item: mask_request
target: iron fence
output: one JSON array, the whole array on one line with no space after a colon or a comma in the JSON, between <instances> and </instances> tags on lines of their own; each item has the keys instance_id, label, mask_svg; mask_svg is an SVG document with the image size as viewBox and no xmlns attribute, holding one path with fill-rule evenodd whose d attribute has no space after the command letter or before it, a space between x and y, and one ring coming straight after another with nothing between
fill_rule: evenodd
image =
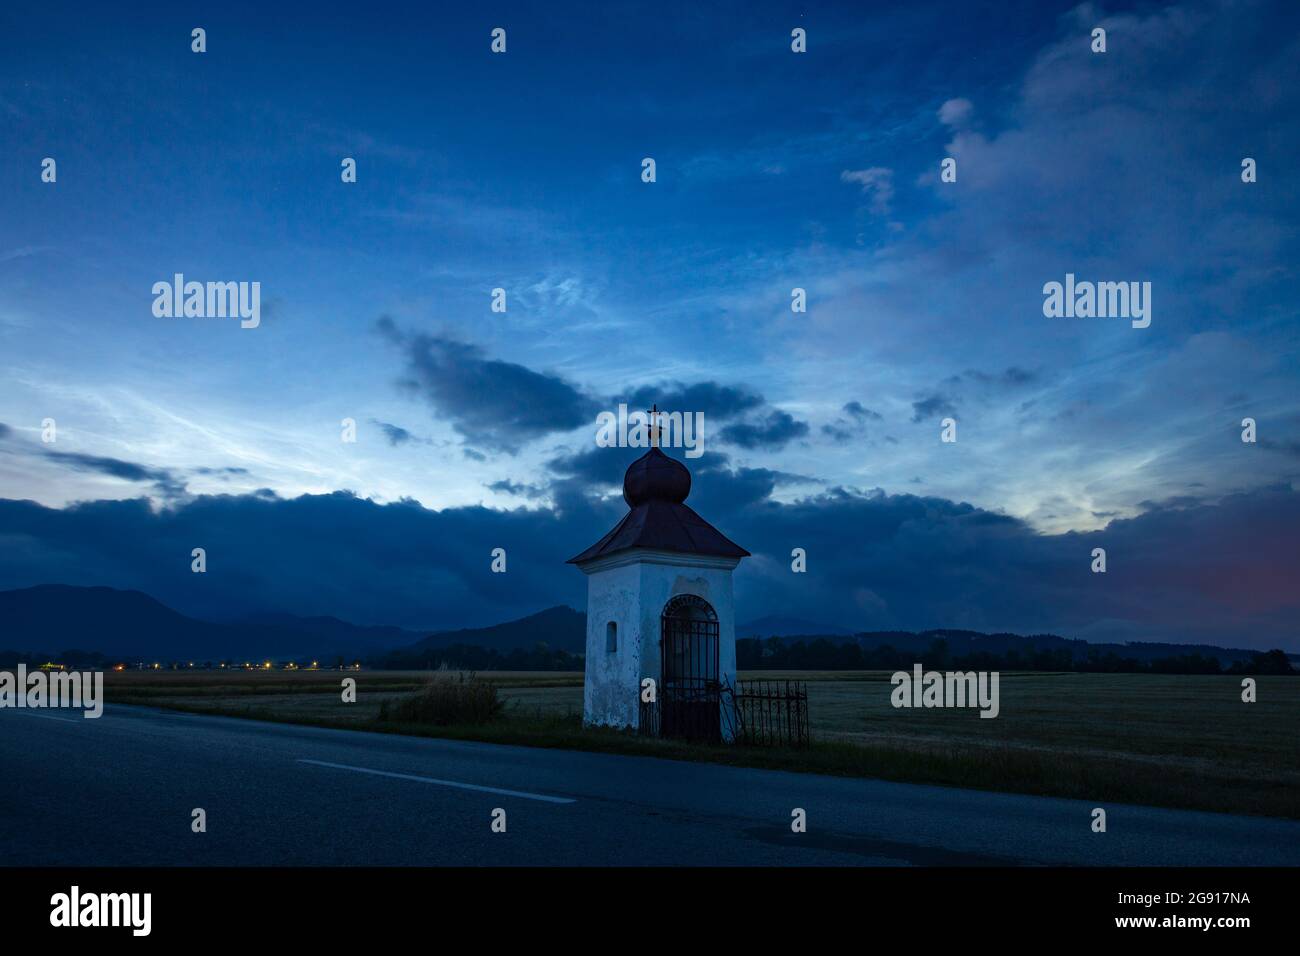
<instances>
[{"instance_id":1,"label":"iron fence","mask_svg":"<svg viewBox=\"0 0 1300 956\"><path fill-rule=\"evenodd\" d=\"M735 737L737 742L754 745L805 747L811 742L811 736L806 683L802 681L785 681L761 679L740 681L734 693Z\"/></svg>"},{"instance_id":2,"label":"iron fence","mask_svg":"<svg viewBox=\"0 0 1300 956\"><path fill-rule=\"evenodd\" d=\"M746 745L805 747L812 742L806 683L802 681L752 680L741 681L734 687L729 683L678 680L663 688L659 699L652 702L640 701L638 728L640 735L713 742L726 738Z\"/></svg>"}]
</instances>

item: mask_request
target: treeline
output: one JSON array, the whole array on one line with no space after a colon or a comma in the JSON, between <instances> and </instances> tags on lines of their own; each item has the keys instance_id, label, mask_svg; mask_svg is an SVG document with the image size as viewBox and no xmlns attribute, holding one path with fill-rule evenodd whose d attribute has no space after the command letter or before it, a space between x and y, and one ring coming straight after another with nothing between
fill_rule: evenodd
<instances>
[{"instance_id":1,"label":"treeline","mask_svg":"<svg viewBox=\"0 0 1300 956\"><path fill-rule=\"evenodd\" d=\"M1296 673L1284 651L1278 649L1252 654L1249 660L1237 661L1226 667L1217 658L1195 653L1163 657L1145 661L1093 648L1080 655L1067 648L1018 651L1013 649L1000 654L983 651L966 654L952 654L946 641L937 638L925 651L899 649L887 644L866 648L854 643L838 643L829 639L797 640L788 644L779 637L741 639L737 641L737 665L740 670L786 669L793 670L910 670L917 662L927 669L973 671L1065 671L1115 673L1228 674L1268 675Z\"/></svg>"},{"instance_id":2,"label":"treeline","mask_svg":"<svg viewBox=\"0 0 1300 956\"><path fill-rule=\"evenodd\" d=\"M565 671L584 670L584 657L559 650L553 650L543 643L538 643L532 650L514 649L508 652L466 644L454 644L447 647L415 650L407 649L373 657L366 661L372 669L395 670L436 670L445 665L448 669L479 671Z\"/></svg>"}]
</instances>

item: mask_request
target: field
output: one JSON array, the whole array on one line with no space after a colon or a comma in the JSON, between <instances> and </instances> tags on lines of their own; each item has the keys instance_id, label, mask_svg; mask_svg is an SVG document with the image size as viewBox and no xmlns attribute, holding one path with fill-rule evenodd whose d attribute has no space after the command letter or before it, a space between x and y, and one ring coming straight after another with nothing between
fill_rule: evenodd
<instances>
[{"instance_id":1,"label":"field","mask_svg":"<svg viewBox=\"0 0 1300 956\"><path fill-rule=\"evenodd\" d=\"M1239 678L1223 676L1044 673L1002 673L1000 717L980 720L977 710L892 708L888 672L763 672L739 676L807 680L815 743L807 750L700 746L581 727L582 674L485 672L507 702L504 717L483 727L398 725L377 722L380 704L412 693L430 677L426 672L116 672L107 676L107 700L262 719L541 746L600 750L1058 796L1300 818L1300 679L1260 677L1257 703L1242 703ZM357 703L341 702L340 679L357 678Z\"/></svg>"}]
</instances>

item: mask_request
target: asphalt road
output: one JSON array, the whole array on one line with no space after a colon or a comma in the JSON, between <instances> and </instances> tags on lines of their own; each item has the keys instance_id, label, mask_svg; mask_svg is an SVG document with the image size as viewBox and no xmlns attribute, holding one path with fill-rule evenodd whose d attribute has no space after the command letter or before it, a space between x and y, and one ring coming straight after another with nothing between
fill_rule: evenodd
<instances>
[{"instance_id":1,"label":"asphalt road","mask_svg":"<svg viewBox=\"0 0 1300 956\"><path fill-rule=\"evenodd\" d=\"M98 721L64 711L0 710L0 863L7 865L692 865L974 865L993 864L1180 865L1300 865L1300 822L1107 804L1108 833L1094 834L1090 826L1093 803L600 754L445 741L266 723L110 705ZM806 809L807 833L791 832L791 810ZM207 833L191 832L191 810L206 810ZM506 832L490 829L495 808L506 810Z\"/></svg>"}]
</instances>

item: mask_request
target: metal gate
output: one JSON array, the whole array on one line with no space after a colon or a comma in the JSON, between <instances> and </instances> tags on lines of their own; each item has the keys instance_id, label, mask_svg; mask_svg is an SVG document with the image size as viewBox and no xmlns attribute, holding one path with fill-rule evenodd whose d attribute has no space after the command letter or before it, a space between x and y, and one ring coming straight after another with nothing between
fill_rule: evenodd
<instances>
[{"instance_id":1,"label":"metal gate","mask_svg":"<svg viewBox=\"0 0 1300 956\"><path fill-rule=\"evenodd\" d=\"M737 742L754 745L805 747L809 745L811 736L806 683L801 681L758 680L738 681L738 692L734 695L736 720L734 737Z\"/></svg>"},{"instance_id":2,"label":"metal gate","mask_svg":"<svg viewBox=\"0 0 1300 956\"><path fill-rule=\"evenodd\" d=\"M721 685L719 679L719 626L716 613L704 599L694 595L680 595L667 602L661 617L661 672L659 730L662 736L717 742L721 740Z\"/></svg>"}]
</instances>

